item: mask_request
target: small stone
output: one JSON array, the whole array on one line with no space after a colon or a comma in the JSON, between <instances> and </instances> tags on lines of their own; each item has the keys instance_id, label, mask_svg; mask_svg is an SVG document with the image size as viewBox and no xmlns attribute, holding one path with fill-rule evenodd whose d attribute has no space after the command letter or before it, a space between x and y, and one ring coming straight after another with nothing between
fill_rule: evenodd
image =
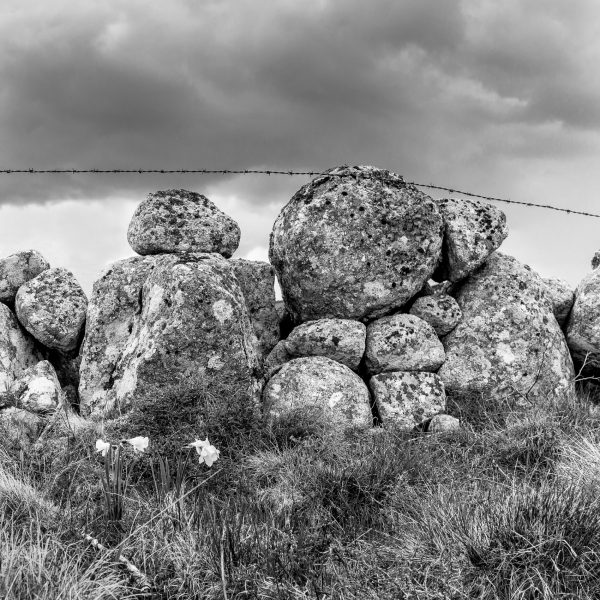
<instances>
[{"instance_id":1,"label":"small stone","mask_svg":"<svg viewBox=\"0 0 600 600\"><path fill-rule=\"evenodd\" d=\"M315 411L322 421L330 424L335 429L341 430L354 427L363 428L371 427L373 420L368 389L362 379L346 366L322 356L295 359L288 362L269 380L263 392L263 401L265 412L273 417L279 417L297 410Z\"/></svg>"},{"instance_id":2,"label":"small stone","mask_svg":"<svg viewBox=\"0 0 600 600\"><path fill-rule=\"evenodd\" d=\"M373 376L368 383L373 394L374 400L380 415L383 425L395 424L411 429L426 419L445 409L446 397L443 383L436 374L423 372L392 372Z\"/></svg>"},{"instance_id":3,"label":"small stone","mask_svg":"<svg viewBox=\"0 0 600 600\"><path fill-rule=\"evenodd\" d=\"M290 355L294 357L319 356L325 356L347 366L353 370L357 371L365 351L366 333L366 326L358 321L343 319L323 319L310 321L296 327L284 342Z\"/></svg>"},{"instance_id":4,"label":"small stone","mask_svg":"<svg viewBox=\"0 0 600 600\"><path fill-rule=\"evenodd\" d=\"M446 294L436 294L417 298L410 309L409 313L422 319L431 325L438 336L444 336L454 329L458 324L462 317L462 313L458 304L452 297Z\"/></svg>"},{"instance_id":5,"label":"small stone","mask_svg":"<svg viewBox=\"0 0 600 600\"><path fill-rule=\"evenodd\" d=\"M445 362L445 355L443 346L431 325L418 317L408 314L397 314L373 321L367 327L365 363L370 374L374 374L391 371L436 371Z\"/></svg>"},{"instance_id":6,"label":"small stone","mask_svg":"<svg viewBox=\"0 0 600 600\"><path fill-rule=\"evenodd\" d=\"M546 286L549 300L554 314L558 323L562 327L565 323L575 300L575 294L567 282L556 278L544 278L543 281Z\"/></svg>"},{"instance_id":7,"label":"small stone","mask_svg":"<svg viewBox=\"0 0 600 600\"><path fill-rule=\"evenodd\" d=\"M71 272L63 268L52 268L44 271L20 287L16 296L15 306L17 317L21 323L33 337L47 347L64 351L74 350L78 345L82 336L86 317L87 299L81 287Z\"/></svg>"},{"instance_id":8,"label":"small stone","mask_svg":"<svg viewBox=\"0 0 600 600\"><path fill-rule=\"evenodd\" d=\"M508 234L505 214L494 206L473 200L449 198L437 201L444 221L444 247L442 255L443 259L441 267L436 275L436 279L447 279L453 282L463 279L484 263L487 259L501 244Z\"/></svg>"},{"instance_id":9,"label":"small stone","mask_svg":"<svg viewBox=\"0 0 600 600\"><path fill-rule=\"evenodd\" d=\"M43 414L54 411L65 400L54 367L47 361L41 361L34 366L26 370L11 386L11 392L15 400L15 406L32 412Z\"/></svg>"},{"instance_id":10,"label":"small stone","mask_svg":"<svg viewBox=\"0 0 600 600\"><path fill-rule=\"evenodd\" d=\"M460 429L460 420L448 414L439 414L432 417L430 421L428 422L426 432L435 433L453 431Z\"/></svg>"},{"instance_id":11,"label":"small stone","mask_svg":"<svg viewBox=\"0 0 600 600\"><path fill-rule=\"evenodd\" d=\"M220 210L209 200L201 194L181 189L173 189L149 194L147 198L136 208L128 229L128 242L136 253L143 255L151 255L165 253L183 254L193 252L219 253L229 259L238 247L240 238L240 229L236 222Z\"/></svg>"},{"instance_id":12,"label":"small stone","mask_svg":"<svg viewBox=\"0 0 600 600\"><path fill-rule=\"evenodd\" d=\"M51 267L43 256L36 250L29 250L16 253L0 260L0 301L9 303L13 303L19 287L45 270Z\"/></svg>"}]
</instances>

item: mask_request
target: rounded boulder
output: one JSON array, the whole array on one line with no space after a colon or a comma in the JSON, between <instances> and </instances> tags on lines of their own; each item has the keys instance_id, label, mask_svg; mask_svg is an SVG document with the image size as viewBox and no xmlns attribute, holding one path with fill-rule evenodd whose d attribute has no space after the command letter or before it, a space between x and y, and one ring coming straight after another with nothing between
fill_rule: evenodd
<instances>
[{"instance_id":1,"label":"rounded boulder","mask_svg":"<svg viewBox=\"0 0 600 600\"><path fill-rule=\"evenodd\" d=\"M12 303L20 286L50 267L45 258L37 250L29 250L16 253L0 260L0 301Z\"/></svg>"}]
</instances>

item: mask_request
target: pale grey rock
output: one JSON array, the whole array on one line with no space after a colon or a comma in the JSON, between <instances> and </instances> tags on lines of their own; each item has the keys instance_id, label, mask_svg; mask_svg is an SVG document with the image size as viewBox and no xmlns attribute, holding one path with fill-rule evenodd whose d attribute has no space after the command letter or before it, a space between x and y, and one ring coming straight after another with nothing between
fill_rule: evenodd
<instances>
[{"instance_id":1,"label":"pale grey rock","mask_svg":"<svg viewBox=\"0 0 600 600\"><path fill-rule=\"evenodd\" d=\"M15 307L18 320L33 337L47 347L63 351L69 351L77 348L83 334L87 305L87 299L81 287L71 272L63 268L49 268L21 286L16 294Z\"/></svg>"},{"instance_id":2,"label":"pale grey rock","mask_svg":"<svg viewBox=\"0 0 600 600\"><path fill-rule=\"evenodd\" d=\"M13 303L18 289L25 283L50 267L45 258L37 250L29 250L16 253L4 258L0 259L0 301L4 302Z\"/></svg>"},{"instance_id":3,"label":"pale grey rock","mask_svg":"<svg viewBox=\"0 0 600 600\"><path fill-rule=\"evenodd\" d=\"M353 370L357 371L365 351L366 335L366 329L365 325L357 321L345 319L322 319L304 323L294 328L286 340L285 344L290 355L294 357L325 356L347 366Z\"/></svg>"},{"instance_id":4,"label":"pale grey rock","mask_svg":"<svg viewBox=\"0 0 600 600\"><path fill-rule=\"evenodd\" d=\"M455 328L462 318L462 313L458 304L452 297L446 294L435 294L427 296L423 296L416 299L408 313L418 317L431 325L438 336L442 336L446 335Z\"/></svg>"},{"instance_id":5,"label":"pale grey rock","mask_svg":"<svg viewBox=\"0 0 600 600\"><path fill-rule=\"evenodd\" d=\"M437 414L429 420L426 431L430 433L438 433L452 431L460 430L460 420L448 414Z\"/></svg>"},{"instance_id":6,"label":"pale grey rock","mask_svg":"<svg viewBox=\"0 0 600 600\"><path fill-rule=\"evenodd\" d=\"M444 348L431 325L418 317L408 314L395 314L371 322L367 327L365 362L366 368L370 374L392 371L436 371L444 363L445 357Z\"/></svg>"},{"instance_id":7,"label":"pale grey rock","mask_svg":"<svg viewBox=\"0 0 600 600\"><path fill-rule=\"evenodd\" d=\"M11 387L11 393L14 399L16 407L36 413L44 414L52 412L64 402L64 396L54 368L49 361L41 361L27 369L13 383Z\"/></svg>"},{"instance_id":8,"label":"pale grey rock","mask_svg":"<svg viewBox=\"0 0 600 600\"><path fill-rule=\"evenodd\" d=\"M443 340L446 351L446 361L438 372L449 395L459 400L462 395L479 395L489 402L500 402L524 408L539 404L547 404L572 395L574 391L574 369L563 334L552 312L543 279L529 267L509 256L495 252L483 267L471 275L463 284L456 298L463 314L462 322Z\"/></svg>"},{"instance_id":9,"label":"pale grey rock","mask_svg":"<svg viewBox=\"0 0 600 600\"><path fill-rule=\"evenodd\" d=\"M41 431L44 421L41 416L26 410L20 409L13 406L0 411L0 436L4 448L20 448L26 450L37 440L38 436Z\"/></svg>"},{"instance_id":10,"label":"pale grey rock","mask_svg":"<svg viewBox=\"0 0 600 600\"><path fill-rule=\"evenodd\" d=\"M494 206L473 200L449 198L437 201L444 221L444 237L443 260L436 277L454 282L461 280L481 266L486 260L501 244L508 234L505 214Z\"/></svg>"},{"instance_id":11,"label":"pale grey rock","mask_svg":"<svg viewBox=\"0 0 600 600\"><path fill-rule=\"evenodd\" d=\"M270 261L276 269L286 307L296 324L322 318L344 318L365 321L387 314L401 307L420 290L432 274L440 259L442 242L442 218L435 202L396 174L372 167L344 167L331 169L301 188L283 209L276 220L270 238Z\"/></svg>"},{"instance_id":12,"label":"pale grey rock","mask_svg":"<svg viewBox=\"0 0 600 600\"><path fill-rule=\"evenodd\" d=\"M326 357L319 356L294 359L288 362L269 380L263 392L263 405L265 413L273 417L278 417L297 410L310 411L325 423L329 423L333 429L341 430L354 427L365 428L372 426L372 414L368 389L362 379L348 367Z\"/></svg>"},{"instance_id":13,"label":"pale grey rock","mask_svg":"<svg viewBox=\"0 0 600 600\"><path fill-rule=\"evenodd\" d=\"M0 406L6 403L4 396L9 392L14 380L22 374L25 370L34 365L41 359L40 355L35 346L34 340L21 328L14 314L6 305L0 303Z\"/></svg>"},{"instance_id":14,"label":"pale grey rock","mask_svg":"<svg viewBox=\"0 0 600 600\"><path fill-rule=\"evenodd\" d=\"M552 307L553 312L557 321L561 327L565 324L572 307L575 300L575 294L567 282L563 280L555 278L544 278L543 281L546 287L549 301Z\"/></svg>"},{"instance_id":15,"label":"pale grey rock","mask_svg":"<svg viewBox=\"0 0 600 600\"><path fill-rule=\"evenodd\" d=\"M248 311L253 328L256 335L258 346L258 352L261 359L267 356L280 339L279 316L275 302L275 271L269 263L242 259L232 259L231 263L237 279L245 298Z\"/></svg>"},{"instance_id":16,"label":"pale grey rock","mask_svg":"<svg viewBox=\"0 0 600 600\"><path fill-rule=\"evenodd\" d=\"M128 242L136 253L143 255L170 253L184 254L191 252L218 253L228 258L233 254L239 245L240 229L236 222L220 210L211 201L201 194L181 189L172 189L149 194L147 198L136 208L128 229Z\"/></svg>"},{"instance_id":17,"label":"pale grey rock","mask_svg":"<svg viewBox=\"0 0 600 600\"><path fill-rule=\"evenodd\" d=\"M275 373L279 371L282 366L293 358L287 350L287 345L285 340L280 340L271 351L264 361L263 368L264 376L266 380L270 379Z\"/></svg>"},{"instance_id":18,"label":"pale grey rock","mask_svg":"<svg viewBox=\"0 0 600 600\"><path fill-rule=\"evenodd\" d=\"M419 372L401 372L397 371L373 376L369 381L369 385L382 422L384 426L392 424L411 429L425 420L436 414L445 410L446 400L444 385L440 379L435 373Z\"/></svg>"},{"instance_id":19,"label":"pale grey rock","mask_svg":"<svg viewBox=\"0 0 600 600\"><path fill-rule=\"evenodd\" d=\"M251 394L257 394L259 384L257 378L259 370L254 335L242 292L229 262L217 254L196 254L159 262L145 280L141 291L140 314L135 316L131 332L106 387L106 394L101 398L82 395L81 411L85 416L91 413L109 415L126 411L136 402L143 402L144 395L150 393L158 386L167 386L179 381L198 382L209 391L222 377L233 378Z\"/></svg>"}]
</instances>

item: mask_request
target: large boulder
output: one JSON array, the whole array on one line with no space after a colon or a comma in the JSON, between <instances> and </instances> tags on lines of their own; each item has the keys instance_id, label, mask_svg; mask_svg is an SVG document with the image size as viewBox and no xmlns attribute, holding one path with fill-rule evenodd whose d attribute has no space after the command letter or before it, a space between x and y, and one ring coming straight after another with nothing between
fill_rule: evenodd
<instances>
[{"instance_id":1,"label":"large boulder","mask_svg":"<svg viewBox=\"0 0 600 600\"><path fill-rule=\"evenodd\" d=\"M40 274L43 271L51 267L43 256L36 250L20 251L0 260L0 301L8 303L13 303L18 289L26 282Z\"/></svg>"},{"instance_id":2,"label":"large boulder","mask_svg":"<svg viewBox=\"0 0 600 600\"><path fill-rule=\"evenodd\" d=\"M373 321L367 326L365 365L370 374L374 374L391 371L437 371L444 362L445 358L444 348L431 325L418 317L408 314L396 314Z\"/></svg>"},{"instance_id":3,"label":"large boulder","mask_svg":"<svg viewBox=\"0 0 600 600\"><path fill-rule=\"evenodd\" d=\"M366 330L365 325L357 321L342 319L322 319L305 323L298 326L293 330L285 341L285 345L289 354L293 357L325 356L347 366L356 372L365 352Z\"/></svg>"},{"instance_id":4,"label":"large boulder","mask_svg":"<svg viewBox=\"0 0 600 600\"><path fill-rule=\"evenodd\" d=\"M63 403L64 396L55 371L49 361L42 361L24 371L13 383L10 391L14 399L15 406L36 413L45 414L53 411Z\"/></svg>"},{"instance_id":5,"label":"large boulder","mask_svg":"<svg viewBox=\"0 0 600 600\"><path fill-rule=\"evenodd\" d=\"M269 263L242 259L232 259L231 264L244 296L252 325L257 338L259 354L262 357L266 357L280 339L279 316L275 302L275 273L273 268Z\"/></svg>"},{"instance_id":6,"label":"large boulder","mask_svg":"<svg viewBox=\"0 0 600 600\"><path fill-rule=\"evenodd\" d=\"M456 297L463 314L462 322L444 339L447 360L438 372L448 393L453 399L460 401L461 396L470 397L481 396L482 401L507 403L519 407L525 407L552 402L572 394L574 390L574 369L563 334L554 316L543 279L529 267L509 256L495 252L484 266L466 279Z\"/></svg>"},{"instance_id":7,"label":"large boulder","mask_svg":"<svg viewBox=\"0 0 600 600\"><path fill-rule=\"evenodd\" d=\"M399 309L419 291L431 275L439 262L442 244L442 218L435 202L395 173L370 167L344 167L331 169L301 188L283 209L276 220L270 237L270 260L276 269L286 307L296 323L330 317L367 321Z\"/></svg>"},{"instance_id":8,"label":"large boulder","mask_svg":"<svg viewBox=\"0 0 600 600\"><path fill-rule=\"evenodd\" d=\"M44 271L21 286L16 294L15 305L17 317L21 323L33 337L47 347L63 351L69 351L77 348L83 333L87 307L87 298L81 287L71 272L63 268L51 268Z\"/></svg>"},{"instance_id":9,"label":"large boulder","mask_svg":"<svg viewBox=\"0 0 600 600\"><path fill-rule=\"evenodd\" d=\"M39 353L36 349L34 341L20 326L11 310L5 304L0 304L0 407L3 403L2 398L9 390L12 384L25 370L34 365L41 359Z\"/></svg>"},{"instance_id":10,"label":"large boulder","mask_svg":"<svg viewBox=\"0 0 600 600\"><path fill-rule=\"evenodd\" d=\"M444 386L437 374L424 372L391 372L373 376L369 383L379 415L384 426L394 424L406 428L412 428L436 414L445 410L446 400Z\"/></svg>"},{"instance_id":11,"label":"large boulder","mask_svg":"<svg viewBox=\"0 0 600 600\"><path fill-rule=\"evenodd\" d=\"M280 417L298 411L307 411L323 422L328 423L335 429L343 429L351 427L366 428L372 426L373 420L368 389L362 379L346 366L325 357L320 356L294 359L287 363L269 380L263 392L263 406L266 413L273 417Z\"/></svg>"},{"instance_id":12,"label":"large boulder","mask_svg":"<svg viewBox=\"0 0 600 600\"><path fill-rule=\"evenodd\" d=\"M159 260L142 285L138 314L134 315L130 333L123 348L119 335L117 342L120 354L102 395L95 395L88 390L81 389L81 409L83 414L95 413L108 415L129 410L134 402L142 402L145 395L160 386L170 385L178 381L202 381L202 385L210 391L212 382L224 377L233 377L252 394L257 394L258 362L256 352L255 339L242 292L229 262L217 254L197 254ZM131 327L120 320L120 327Z\"/></svg>"},{"instance_id":13,"label":"large boulder","mask_svg":"<svg viewBox=\"0 0 600 600\"><path fill-rule=\"evenodd\" d=\"M211 201L201 194L180 189L153 192L136 208L128 229L128 241L136 253L143 255L150 255L163 253L214 252L229 258L238 247L240 238L240 229L236 222L216 207Z\"/></svg>"},{"instance_id":14,"label":"large boulder","mask_svg":"<svg viewBox=\"0 0 600 600\"><path fill-rule=\"evenodd\" d=\"M436 274L436 278L447 279L454 282L464 278L483 264L486 260L501 244L508 234L505 214L494 206L473 200L449 198L438 200L439 206L444 222L444 239L443 260L439 270Z\"/></svg>"},{"instance_id":15,"label":"large boulder","mask_svg":"<svg viewBox=\"0 0 600 600\"><path fill-rule=\"evenodd\" d=\"M411 307L409 313L425 321L430 324L438 336L442 336L446 335L455 328L462 318L462 314L457 302L447 294L443 293L441 294L434 294L417 298Z\"/></svg>"}]
</instances>

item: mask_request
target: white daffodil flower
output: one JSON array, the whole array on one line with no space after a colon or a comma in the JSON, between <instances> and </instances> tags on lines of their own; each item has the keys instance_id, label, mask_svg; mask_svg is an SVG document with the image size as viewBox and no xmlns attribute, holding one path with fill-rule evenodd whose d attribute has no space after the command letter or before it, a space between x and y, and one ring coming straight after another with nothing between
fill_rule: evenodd
<instances>
[{"instance_id":1,"label":"white daffodil flower","mask_svg":"<svg viewBox=\"0 0 600 600\"><path fill-rule=\"evenodd\" d=\"M110 449L110 443L106 442L99 438L96 442L96 450L97 452L101 452L103 457L105 457L107 453Z\"/></svg>"},{"instance_id":2,"label":"white daffodil flower","mask_svg":"<svg viewBox=\"0 0 600 600\"><path fill-rule=\"evenodd\" d=\"M139 452L144 452L148 448L149 442L149 438L147 437L138 436L125 440L125 441L132 445L134 449L134 451Z\"/></svg>"},{"instance_id":3,"label":"white daffodil flower","mask_svg":"<svg viewBox=\"0 0 600 600\"><path fill-rule=\"evenodd\" d=\"M210 444L208 438L204 441L200 440L196 440L193 442L187 445L186 447L191 448L195 448L197 453L201 456L202 450L205 447L210 446Z\"/></svg>"},{"instance_id":4,"label":"white daffodil flower","mask_svg":"<svg viewBox=\"0 0 600 600\"><path fill-rule=\"evenodd\" d=\"M199 456L199 460L200 464L205 463L209 468L219 457L220 451L210 444L210 443L207 437L206 440L195 440L186 447L195 448Z\"/></svg>"}]
</instances>

